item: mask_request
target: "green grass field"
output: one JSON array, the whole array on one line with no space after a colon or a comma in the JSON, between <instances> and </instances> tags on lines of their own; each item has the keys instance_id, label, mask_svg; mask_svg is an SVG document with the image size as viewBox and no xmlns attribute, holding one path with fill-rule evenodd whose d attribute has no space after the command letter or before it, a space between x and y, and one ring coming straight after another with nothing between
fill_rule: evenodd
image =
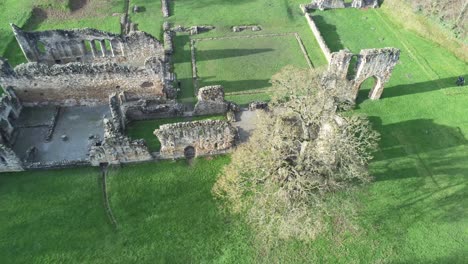
<instances>
[{"instance_id":1,"label":"green grass field","mask_svg":"<svg viewBox=\"0 0 468 264\"><path fill-rule=\"evenodd\" d=\"M199 159L190 167L185 161L138 164L112 170L108 179L110 203L118 223L116 231L110 224L104 211L98 170L90 168L0 174L0 263L266 263L468 263L468 117L467 113L468 87L454 87L456 76L468 74L468 64L437 44L424 38L402 26L413 21L392 21L385 7L377 10L332 10L314 13L314 17L332 51L347 47L355 53L364 48L395 47L402 49L401 59L380 101L368 101L366 88L360 92L356 112L369 115L375 127L382 135L379 151L370 167L376 181L360 190L358 197L362 205L354 217L359 228L340 236L332 227L310 244L293 241L279 244L274 252L256 252L252 232L238 219L222 214L212 197L210 190L221 168L230 161L228 157L218 157L211 160ZM260 24L265 29L260 33L299 32L315 66L325 66L325 61L298 7L300 0L237 0L178 0L172 2L170 22L187 26L205 24L216 25L216 30L196 37L235 35L229 31L231 25ZM244 76L240 70L244 58L259 56L257 60L274 60L269 52L237 56L228 50L270 48L263 38L256 43L206 41L197 43L197 49L217 52L219 59L200 60L199 74L203 82L222 81L268 80L267 69L259 69L257 75ZM63 28L82 23L74 20L67 22L47 19L38 23L28 22L32 0L0 0L0 54L9 58L20 58L19 49L9 49L12 37L6 22L14 22L32 29ZM194 102L191 72L189 36L177 35L174 71L182 82L181 102ZM130 0L130 7L135 3L146 8L144 12L130 16L140 24L140 29L160 36L162 19L158 1ZM134 138L146 138L153 151L159 148L156 138L151 134L158 124L155 120L131 124L127 132ZM108 15L102 18L88 18L83 25L118 32L118 18ZM252 95L234 95L226 97L244 104L253 99ZM305 62L295 41L291 62ZM112 0L113 7L100 12L109 14L123 8L122 2ZM270 44L293 46L292 42ZM231 88L244 90L245 86ZM224 71L230 67L235 71Z\"/></svg>"},{"instance_id":2,"label":"green grass field","mask_svg":"<svg viewBox=\"0 0 468 264\"><path fill-rule=\"evenodd\" d=\"M200 87L218 84L223 86L227 95L233 95L237 93L250 93L263 92L272 85L269 84L270 77L287 65L292 65L303 68L308 68L307 63L305 58L301 51L298 43L295 37L291 35L276 37L243 38L235 39L205 40L196 42L196 56Z\"/></svg>"}]
</instances>

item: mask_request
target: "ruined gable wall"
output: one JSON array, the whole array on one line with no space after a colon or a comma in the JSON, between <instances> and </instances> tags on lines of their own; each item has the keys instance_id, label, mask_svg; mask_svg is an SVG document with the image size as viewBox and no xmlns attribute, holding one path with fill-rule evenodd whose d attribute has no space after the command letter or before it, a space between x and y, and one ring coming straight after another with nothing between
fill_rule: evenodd
<instances>
[{"instance_id":1,"label":"ruined gable wall","mask_svg":"<svg viewBox=\"0 0 468 264\"><path fill-rule=\"evenodd\" d=\"M13 31L22 50L29 62L36 62L45 63L51 65L58 63L78 62L89 63L96 63L113 62L137 66L143 66L147 58L152 57L158 57L164 60L164 49L162 44L156 39L146 33L137 31L124 36L89 28L68 30L54 30L35 32L27 32L23 31L14 25L12 25Z\"/></svg>"},{"instance_id":2,"label":"ruined gable wall","mask_svg":"<svg viewBox=\"0 0 468 264\"><path fill-rule=\"evenodd\" d=\"M192 147L195 149L196 155L204 155L215 154L230 149L235 146L237 135L237 129L228 122L219 120L208 120L202 121L187 122L163 125L153 133L157 136L161 143L161 156L164 158L177 158L184 157L184 152L187 147Z\"/></svg>"},{"instance_id":3,"label":"ruined gable wall","mask_svg":"<svg viewBox=\"0 0 468 264\"><path fill-rule=\"evenodd\" d=\"M356 75L354 79L355 86L354 91L356 95L362 83L367 79L371 77L377 78L375 87L370 92L369 97L372 99L379 99L383 91L385 83L389 81L392 72L400 57L400 50L396 48L383 48L381 49L370 49L362 50L358 56L358 61L356 67Z\"/></svg>"},{"instance_id":4,"label":"ruined gable wall","mask_svg":"<svg viewBox=\"0 0 468 264\"><path fill-rule=\"evenodd\" d=\"M167 92L172 88L165 79L164 67L161 62L159 66L154 66L154 63L150 63L145 67L140 68L109 63L105 64L93 64L71 63L64 65L58 65L48 66L44 64L32 63L23 64L12 70L6 61L0 59L0 85L4 87L13 87L21 101L27 105L59 105L63 106L76 105L107 104L109 94L120 91L127 91L130 98L156 98L165 97Z\"/></svg>"}]
</instances>

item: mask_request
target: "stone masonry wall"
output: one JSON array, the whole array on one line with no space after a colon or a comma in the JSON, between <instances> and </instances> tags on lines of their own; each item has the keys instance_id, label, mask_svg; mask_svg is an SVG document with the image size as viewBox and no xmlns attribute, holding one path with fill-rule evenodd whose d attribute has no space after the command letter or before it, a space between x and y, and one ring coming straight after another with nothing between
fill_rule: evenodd
<instances>
[{"instance_id":1,"label":"stone masonry wall","mask_svg":"<svg viewBox=\"0 0 468 264\"><path fill-rule=\"evenodd\" d=\"M55 65L51 66L37 63L30 63L19 65L13 70L7 62L0 58L0 85L4 87L13 87L21 101L26 105L59 105L63 106L103 104L107 103L109 94L125 90L130 98L159 98L174 95L172 86L167 79L167 75L164 62L156 60L148 60L145 67L138 67L115 64L116 63L94 64L71 63L64 65Z\"/></svg>"},{"instance_id":2,"label":"stone masonry wall","mask_svg":"<svg viewBox=\"0 0 468 264\"><path fill-rule=\"evenodd\" d=\"M399 60L400 54L400 50L396 48L384 48L380 49L370 49L362 50L359 55L356 67L356 75L354 79L354 93L356 96L361 85L366 79L373 77L376 79L376 83L369 93L369 98L375 100L380 98L384 88L384 84L389 81L393 70Z\"/></svg>"},{"instance_id":3,"label":"stone masonry wall","mask_svg":"<svg viewBox=\"0 0 468 264\"><path fill-rule=\"evenodd\" d=\"M345 0L313 0L312 3L308 4L305 5L305 8L309 10L318 9L322 10L329 9L345 8L349 7L356 8L378 8L379 4L378 0L353 0L353 1L350 6L349 3L345 3Z\"/></svg>"},{"instance_id":4,"label":"stone masonry wall","mask_svg":"<svg viewBox=\"0 0 468 264\"><path fill-rule=\"evenodd\" d=\"M224 98L224 90L222 86L219 85L215 86L211 86L203 87L199 89L197 98L198 100L194 110L194 115L204 115L221 114L225 114L228 110L229 104Z\"/></svg>"},{"instance_id":5,"label":"stone masonry wall","mask_svg":"<svg viewBox=\"0 0 468 264\"><path fill-rule=\"evenodd\" d=\"M5 93L1 96L0 101L0 144L6 144L12 146L15 140L15 127L14 123L19 117L22 110L22 105L12 89L10 87L5 90Z\"/></svg>"},{"instance_id":6,"label":"stone masonry wall","mask_svg":"<svg viewBox=\"0 0 468 264\"><path fill-rule=\"evenodd\" d=\"M159 129L155 130L154 133L158 138L161 143L161 157L166 158L179 158L184 157L185 151L190 148L194 148L196 156L201 155L207 155L214 154L231 149L235 146L237 135L237 129L228 122L219 120L208 120L206 121L196 121L162 125Z\"/></svg>"},{"instance_id":7,"label":"stone masonry wall","mask_svg":"<svg viewBox=\"0 0 468 264\"><path fill-rule=\"evenodd\" d=\"M383 48L379 49L366 49L361 51L358 55L353 54L347 50L342 50L331 54L331 60L329 64L327 77L334 76L339 79L349 81L350 83L349 87L352 87L352 91L343 93L348 95L348 93L352 100L356 98L361 85L366 80L370 78L375 78L376 82L374 87L370 90L369 98L375 100L380 98L384 88L385 83L389 81L393 70L399 60L400 50L395 48ZM351 60L355 55L358 59L356 65L354 66L355 72L355 76L349 80L347 75L349 67L353 67L350 64ZM326 81L331 85L334 83L339 83L331 80Z\"/></svg>"},{"instance_id":8,"label":"stone masonry wall","mask_svg":"<svg viewBox=\"0 0 468 264\"><path fill-rule=\"evenodd\" d=\"M5 172L22 171L24 170L22 162L12 149L8 147L3 144L0 144L0 172Z\"/></svg>"},{"instance_id":9,"label":"stone masonry wall","mask_svg":"<svg viewBox=\"0 0 468 264\"><path fill-rule=\"evenodd\" d=\"M107 119L103 120L105 129L104 140L101 146L95 146L91 147L89 158L92 166L98 166L102 163L115 164L149 161L153 159L144 141L142 140L131 140L118 131L115 124L111 121Z\"/></svg>"},{"instance_id":10,"label":"stone masonry wall","mask_svg":"<svg viewBox=\"0 0 468 264\"><path fill-rule=\"evenodd\" d=\"M330 62L331 58L331 52L324 39L320 31L316 25L313 19L312 15L309 14L304 6L301 6L303 12L311 30L315 37L324 55L328 62Z\"/></svg>"},{"instance_id":11,"label":"stone masonry wall","mask_svg":"<svg viewBox=\"0 0 468 264\"><path fill-rule=\"evenodd\" d=\"M26 32L12 24L12 28L18 42L25 56L29 62L38 62L50 65L72 62L93 63L101 63L112 62L137 66L143 66L147 58L152 57L158 57L162 59L164 56L164 47L159 41L148 34L144 32L136 31L124 36L89 28L82 29L62 30L54 30L34 32Z\"/></svg>"}]
</instances>

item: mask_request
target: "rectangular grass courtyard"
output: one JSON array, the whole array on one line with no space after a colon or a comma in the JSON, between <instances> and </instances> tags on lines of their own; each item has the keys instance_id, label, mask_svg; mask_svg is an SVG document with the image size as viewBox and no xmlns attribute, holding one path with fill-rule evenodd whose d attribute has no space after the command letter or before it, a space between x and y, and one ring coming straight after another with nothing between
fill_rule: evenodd
<instances>
[{"instance_id":1,"label":"rectangular grass courtyard","mask_svg":"<svg viewBox=\"0 0 468 264\"><path fill-rule=\"evenodd\" d=\"M198 86L221 85L223 86L228 99L240 104L245 104L250 101L268 99L268 91L271 86L269 82L272 76L286 66L291 65L302 68L308 68L307 60L301 50L298 41L292 33L282 36L243 37L235 38L205 39L196 41L196 63L198 70Z\"/></svg>"}]
</instances>

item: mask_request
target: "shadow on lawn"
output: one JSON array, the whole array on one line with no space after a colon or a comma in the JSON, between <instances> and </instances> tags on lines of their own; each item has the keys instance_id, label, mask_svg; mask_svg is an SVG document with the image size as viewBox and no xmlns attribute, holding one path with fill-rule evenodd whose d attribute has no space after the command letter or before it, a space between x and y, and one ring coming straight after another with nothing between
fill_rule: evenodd
<instances>
[{"instance_id":1,"label":"shadow on lawn","mask_svg":"<svg viewBox=\"0 0 468 264\"><path fill-rule=\"evenodd\" d=\"M465 181L468 174L468 147L467 140L458 128L437 124L432 119L419 119L390 124L382 125L378 117L370 117L371 121L382 135L379 153L376 153L376 159L371 165L377 187L382 193L371 198L372 205L364 217L370 219L373 227L378 227L378 232L390 236L405 237L407 230L414 228L418 229L428 223L458 223L468 217L468 212L464 205L468 203L468 186Z\"/></svg>"},{"instance_id":2,"label":"shadow on lawn","mask_svg":"<svg viewBox=\"0 0 468 264\"><path fill-rule=\"evenodd\" d=\"M271 52L275 50L273 49L268 48L266 49L230 49L208 50L196 50L196 60L199 61L204 61L222 59L236 57L247 56L262 53Z\"/></svg>"},{"instance_id":3,"label":"shadow on lawn","mask_svg":"<svg viewBox=\"0 0 468 264\"><path fill-rule=\"evenodd\" d=\"M344 49L340 36L338 34L335 26L326 22L323 16L317 15L312 15L312 17L314 21L319 29L327 45L332 52L337 51Z\"/></svg>"},{"instance_id":4,"label":"shadow on lawn","mask_svg":"<svg viewBox=\"0 0 468 264\"><path fill-rule=\"evenodd\" d=\"M380 117L371 116L369 118L373 126L381 135L381 139L379 145L380 152L376 156L375 160L378 161L402 157L455 147L464 145L468 146L468 142L459 127L451 127L434 123L433 119L420 119L410 120L392 124L382 125Z\"/></svg>"},{"instance_id":5,"label":"shadow on lawn","mask_svg":"<svg viewBox=\"0 0 468 264\"><path fill-rule=\"evenodd\" d=\"M457 87L455 82L459 76L453 76L455 77L446 78L435 80L416 83L409 84L405 84L393 86L385 87L382 98L389 98L408 95L429 92L453 87L462 91L468 92L468 86ZM358 105L368 99L368 95L370 91L370 87L366 89L360 89L356 100L356 104ZM468 74L464 74L463 76L468 76Z\"/></svg>"},{"instance_id":6,"label":"shadow on lawn","mask_svg":"<svg viewBox=\"0 0 468 264\"><path fill-rule=\"evenodd\" d=\"M430 81L416 83L410 84L406 84L388 87L386 87L383 93L383 98L390 97L394 97L407 95L421 93L428 92L436 90L439 90L451 87L455 87L458 76L447 78ZM464 86L459 89L468 89L468 87ZM463 75L468 76L468 73Z\"/></svg>"}]
</instances>

